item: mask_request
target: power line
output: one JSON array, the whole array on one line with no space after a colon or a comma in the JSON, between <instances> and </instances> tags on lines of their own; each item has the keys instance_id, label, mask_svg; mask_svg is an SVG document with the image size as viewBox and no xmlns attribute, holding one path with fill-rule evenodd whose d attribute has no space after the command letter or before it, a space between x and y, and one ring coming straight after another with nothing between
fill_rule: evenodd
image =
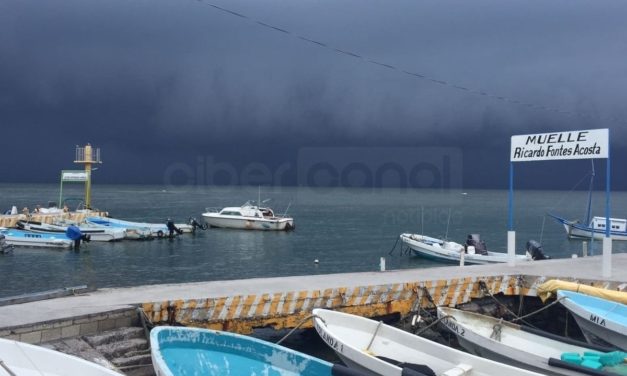
<instances>
[{"instance_id":1,"label":"power line","mask_svg":"<svg viewBox=\"0 0 627 376\"><path fill-rule=\"evenodd\" d=\"M370 59L354 52L334 47L322 42L300 35L291 32L287 30L252 18L248 16L203 0L197 0L198 2L203 3L215 9L234 16L245 19L262 27L291 36L319 47L327 49L336 53L345 55L352 58L358 59L370 64L393 70L406 75L460 91L464 91L476 95L484 96L493 99L508 103L533 109L556 113L586 119L609 121L620 124L627 124L624 120L616 118L612 116L604 116L583 114L572 111L530 102L523 101L513 98L505 96L492 94L483 90L468 87L460 85L423 74L402 69L390 64L375 60Z\"/></svg>"}]
</instances>

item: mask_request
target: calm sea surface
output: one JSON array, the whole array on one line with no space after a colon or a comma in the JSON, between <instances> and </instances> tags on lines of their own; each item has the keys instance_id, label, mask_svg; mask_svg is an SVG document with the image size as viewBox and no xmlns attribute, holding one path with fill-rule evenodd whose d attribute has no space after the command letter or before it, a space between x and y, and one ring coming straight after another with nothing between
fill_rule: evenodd
<instances>
[{"instance_id":1,"label":"calm sea surface","mask_svg":"<svg viewBox=\"0 0 627 376\"><path fill-rule=\"evenodd\" d=\"M82 246L80 252L22 248L16 248L13 254L0 255L0 297L80 285L101 288L152 284L365 271L378 270L380 257L387 256L387 269L438 267L442 265L400 253L400 244L389 254L401 232L415 232L462 242L469 233L479 233L491 250L505 251L507 224L507 191L491 190L457 191L390 189L317 189L297 187L284 188L262 187L261 196L278 214L286 210L295 218L296 231L288 233L214 229L184 235L172 240L162 239L108 243L91 242ZM93 206L108 211L112 217L129 220L164 223L169 216L177 222L186 222L190 216L200 219L206 207L238 206L259 196L257 187L203 187L117 186L95 185L92 194ZM587 192L516 191L514 214L518 253L522 252L527 239L541 240L546 254L557 259L581 252L581 241L568 240L563 229L553 219L544 217L546 212L554 212L571 219L583 218L586 210ZM3 212L14 205L21 209L58 200L58 185L4 185L0 187L0 208ZM613 217L627 216L627 192L612 192ZM604 215L604 194L598 191L594 196L594 215ZM82 189L65 186L63 196L82 196ZM614 242L614 252L627 252L627 242ZM593 253L600 253L600 242L594 242Z\"/></svg>"}]
</instances>

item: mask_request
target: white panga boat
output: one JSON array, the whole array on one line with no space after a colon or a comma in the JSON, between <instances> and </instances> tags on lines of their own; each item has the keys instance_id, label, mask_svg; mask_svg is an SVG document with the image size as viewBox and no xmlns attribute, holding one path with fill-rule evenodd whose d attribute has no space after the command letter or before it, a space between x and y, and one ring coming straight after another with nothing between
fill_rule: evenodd
<instances>
[{"instance_id":1,"label":"white panga boat","mask_svg":"<svg viewBox=\"0 0 627 376\"><path fill-rule=\"evenodd\" d=\"M100 226L92 226L85 224L78 227L82 234L88 235L91 241L112 241L124 239L126 236L125 230L121 228L108 228ZM33 221L17 221L17 228L39 233L66 234L69 225L60 225L50 224Z\"/></svg>"},{"instance_id":2,"label":"white panga boat","mask_svg":"<svg viewBox=\"0 0 627 376\"><path fill-rule=\"evenodd\" d=\"M164 237L169 235L169 227L165 224L153 223L135 222L105 217L89 217L85 220L89 223L112 228L122 228L127 230L127 234L131 233L132 238L138 239L149 237ZM180 233L188 233L193 231L193 226L186 224L173 224ZM175 230L174 235L178 234Z\"/></svg>"},{"instance_id":3,"label":"white panga boat","mask_svg":"<svg viewBox=\"0 0 627 376\"><path fill-rule=\"evenodd\" d=\"M470 264L480 264L503 263L508 262L508 254L501 252L493 252L486 249L485 245L476 234L470 234L466 245L422 235L416 234L403 233L399 236L403 244L410 248L415 255L438 261L459 263L463 252L464 262ZM525 255L515 255L516 262L526 262L534 260L539 260L547 258L542 252L542 247L536 241L528 241L527 246L528 250Z\"/></svg>"},{"instance_id":4,"label":"white panga boat","mask_svg":"<svg viewBox=\"0 0 627 376\"><path fill-rule=\"evenodd\" d=\"M151 354L155 371L157 376L180 376L189 375L226 376L270 375L283 376L358 376L361 375L343 366L330 363L285 347L251 337L228 332L197 328L177 327L155 327L150 334Z\"/></svg>"},{"instance_id":5,"label":"white panga boat","mask_svg":"<svg viewBox=\"0 0 627 376\"><path fill-rule=\"evenodd\" d=\"M272 209L267 207L261 207L248 201L245 204L239 207L226 207L220 210L208 208L202 215L205 220L210 227L255 230L273 230L282 231L294 229L294 218L275 215Z\"/></svg>"},{"instance_id":6,"label":"white panga boat","mask_svg":"<svg viewBox=\"0 0 627 376\"><path fill-rule=\"evenodd\" d=\"M0 233L5 236L5 244L16 246L55 248L72 248L74 245L74 241L70 239L64 234L37 233L18 229L12 229L0 228Z\"/></svg>"},{"instance_id":7,"label":"white panga boat","mask_svg":"<svg viewBox=\"0 0 627 376\"><path fill-rule=\"evenodd\" d=\"M15 376L71 376L123 376L122 374L95 363L83 359L46 348L12 340L0 339L0 375Z\"/></svg>"},{"instance_id":8,"label":"white panga boat","mask_svg":"<svg viewBox=\"0 0 627 376\"><path fill-rule=\"evenodd\" d=\"M314 325L319 335L337 354L345 364L369 375L394 376L408 375L469 376L509 376L540 375L536 373L478 357L437 343L382 323L354 315L321 309L313 309Z\"/></svg>"},{"instance_id":9,"label":"white panga boat","mask_svg":"<svg viewBox=\"0 0 627 376\"><path fill-rule=\"evenodd\" d=\"M572 238L587 239L603 239L606 234L606 217L595 216L590 221L588 225L584 224L577 220L571 221L550 213L547 214L555 219L564 226L568 237ZM627 240L627 219L619 218L610 218L610 237L614 240L618 240L623 241Z\"/></svg>"},{"instance_id":10,"label":"white panga boat","mask_svg":"<svg viewBox=\"0 0 627 376\"><path fill-rule=\"evenodd\" d=\"M588 342L602 345L607 344L615 346L624 351L627 351L627 305L612 301L572 291L558 290L557 296L561 304L565 306L572 314Z\"/></svg>"},{"instance_id":11,"label":"white panga boat","mask_svg":"<svg viewBox=\"0 0 627 376\"><path fill-rule=\"evenodd\" d=\"M575 353L580 354L596 352L608 352L612 349L592 347L587 344L567 338L561 337L532 328L519 325L488 316L447 307L438 307L437 312L442 324L457 337L459 344L472 354L549 375L562 375L577 376L593 374L614 375L609 372L598 373L599 371L565 362L561 360L562 354L567 353Z\"/></svg>"}]
</instances>

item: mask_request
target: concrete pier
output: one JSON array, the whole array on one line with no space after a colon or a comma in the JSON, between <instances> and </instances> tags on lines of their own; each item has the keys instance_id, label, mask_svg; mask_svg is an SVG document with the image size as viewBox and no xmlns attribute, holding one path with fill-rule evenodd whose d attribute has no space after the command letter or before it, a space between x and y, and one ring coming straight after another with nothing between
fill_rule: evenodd
<instances>
[{"instance_id":1,"label":"concrete pier","mask_svg":"<svg viewBox=\"0 0 627 376\"><path fill-rule=\"evenodd\" d=\"M535 288L546 280L556 278L627 292L627 254L615 254L612 275L609 279L602 278L602 257L549 260L514 266L500 265L459 266L372 272L235 280L104 289L65 297L4 306L0 307L1 325L0 336L33 343L39 343L68 337L95 333L122 326L137 325L137 308L142 308L148 319L156 324L177 324L227 330L247 333L256 327L290 328L295 326L316 307L324 307L369 316L393 313L408 314L421 305L453 305L465 303L484 294L483 285L493 294L535 296Z\"/></svg>"}]
</instances>

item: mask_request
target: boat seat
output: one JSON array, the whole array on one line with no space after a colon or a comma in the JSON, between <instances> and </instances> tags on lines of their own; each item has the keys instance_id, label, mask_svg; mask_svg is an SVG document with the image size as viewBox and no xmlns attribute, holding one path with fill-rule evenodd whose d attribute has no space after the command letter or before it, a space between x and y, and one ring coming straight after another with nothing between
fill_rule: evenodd
<instances>
[{"instance_id":1,"label":"boat seat","mask_svg":"<svg viewBox=\"0 0 627 376\"><path fill-rule=\"evenodd\" d=\"M472 366L468 364L465 364L461 363L450 369L441 374L443 376L460 376L469 375L472 370Z\"/></svg>"}]
</instances>

